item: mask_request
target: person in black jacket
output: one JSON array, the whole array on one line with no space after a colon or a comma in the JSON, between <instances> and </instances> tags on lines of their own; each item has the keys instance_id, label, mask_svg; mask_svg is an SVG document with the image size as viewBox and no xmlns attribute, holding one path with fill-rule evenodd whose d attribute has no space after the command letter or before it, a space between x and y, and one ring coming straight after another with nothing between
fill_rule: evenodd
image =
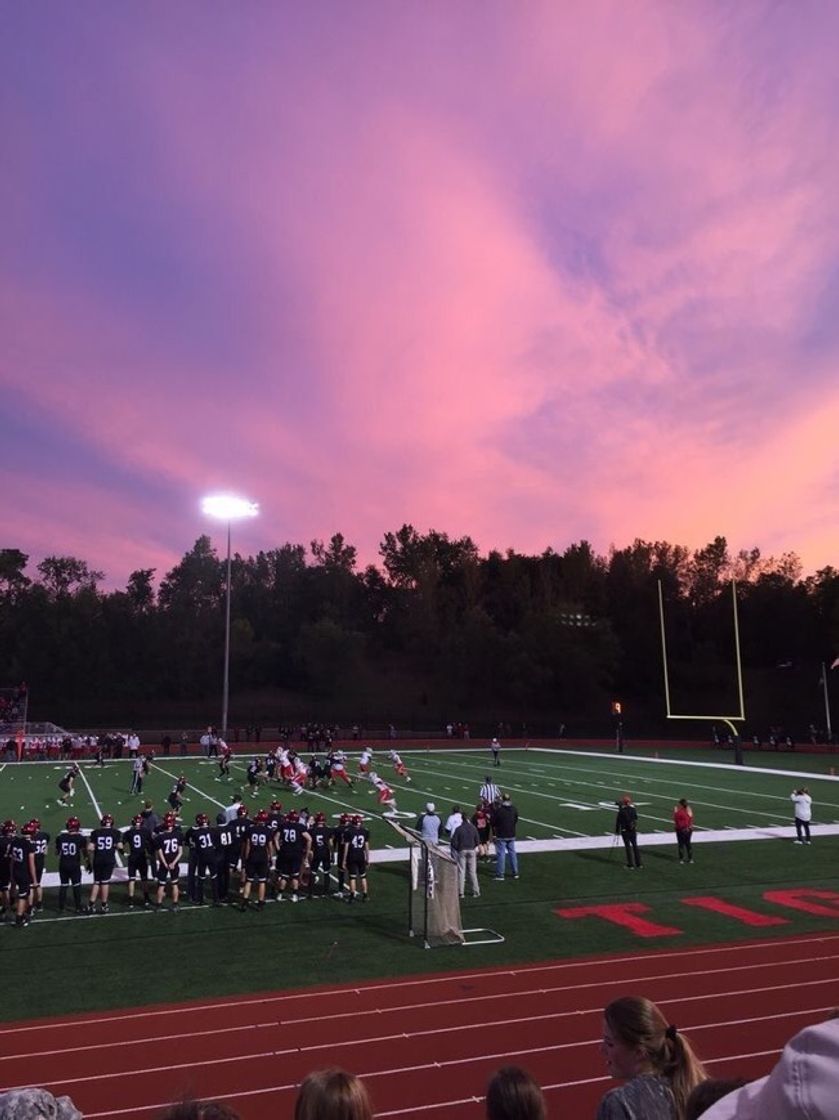
<instances>
[{"instance_id":1,"label":"person in black jacket","mask_svg":"<svg viewBox=\"0 0 839 1120\"><path fill-rule=\"evenodd\" d=\"M621 835L625 848L628 869L641 869L642 865L637 840L637 829L638 815L630 795L624 795L617 803L618 809L615 827L615 835Z\"/></svg>"}]
</instances>

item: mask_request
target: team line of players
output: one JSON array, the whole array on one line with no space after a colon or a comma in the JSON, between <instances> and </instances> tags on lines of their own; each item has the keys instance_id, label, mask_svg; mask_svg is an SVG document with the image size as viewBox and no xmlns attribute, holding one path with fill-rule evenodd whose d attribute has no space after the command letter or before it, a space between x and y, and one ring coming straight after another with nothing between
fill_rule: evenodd
<instances>
[{"instance_id":1,"label":"team line of players","mask_svg":"<svg viewBox=\"0 0 839 1120\"><path fill-rule=\"evenodd\" d=\"M337 895L351 901L368 899L369 832L360 814L343 814L336 826L328 826L324 814L282 810L282 805L275 800L269 809L259 809L251 819L246 805L234 803L211 823L206 813L198 812L192 825L184 829L171 809L160 819L150 806L134 817L128 829L116 829L112 814L103 814L98 826L85 835L78 817L71 816L54 843L59 875L58 910L64 913L70 891L76 913L107 913L118 852L127 855L127 904L161 908L168 889L174 910L180 906L180 863L185 854L188 861L187 887L190 901L203 906L206 892L214 906L233 901L243 909L263 909L269 884L279 899L298 901L302 884L310 898L315 894L319 873L323 897L332 893L332 869L337 863ZM42 879L51 838L34 818L20 828L10 819L0 827L0 921L12 910L16 926L25 926L43 905ZM82 903L82 866L92 873L93 881L87 903Z\"/></svg>"}]
</instances>

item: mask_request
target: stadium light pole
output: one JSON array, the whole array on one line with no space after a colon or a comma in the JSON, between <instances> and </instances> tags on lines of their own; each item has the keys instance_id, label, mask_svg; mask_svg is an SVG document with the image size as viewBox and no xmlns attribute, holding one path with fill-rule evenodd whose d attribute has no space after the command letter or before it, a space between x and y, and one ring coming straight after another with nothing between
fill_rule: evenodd
<instances>
[{"instance_id":1,"label":"stadium light pole","mask_svg":"<svg viewBox=\"0 0 839 1120\"><path fill-rule=\"evenodd\" d=\"M231 522L257 516L259 512L258 504L230 494L217 494L205 497L202 501L202 511L206 516L226 522L227 526L226 595L222 722L221 733L223 738L227 737L229 689L230 636L231 620Z\"/></svg>"}]
</instances>

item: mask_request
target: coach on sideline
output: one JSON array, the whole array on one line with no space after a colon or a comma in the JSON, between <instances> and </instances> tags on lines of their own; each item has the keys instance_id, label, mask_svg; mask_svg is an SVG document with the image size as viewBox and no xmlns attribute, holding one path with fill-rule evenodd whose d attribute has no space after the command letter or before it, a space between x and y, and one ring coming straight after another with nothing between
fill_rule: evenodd
<instances>
[{"instance_id":1,"label":"coach on sideline","mask_svg":"<svg viewBox=\"0 0 839 1120\"><path fill-rule=\"evenodd\" d=\"M496 880L503 880L505 876L506 858L509 853L511 871L514 879L519 879L519 871L515 843L516 829L518 818L518 811L511 801L510 795L505 793L501 798L500 804L495 804L492 809L491 816L492 829L495 837L496 853Z\"/></svg>"}]
</instances>

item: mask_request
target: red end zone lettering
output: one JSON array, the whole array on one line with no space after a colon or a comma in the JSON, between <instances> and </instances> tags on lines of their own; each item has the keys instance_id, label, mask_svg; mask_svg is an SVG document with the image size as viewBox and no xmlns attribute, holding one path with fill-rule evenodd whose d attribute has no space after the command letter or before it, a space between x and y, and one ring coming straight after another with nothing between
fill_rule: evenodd
<instances>
[{"instance_id":1,"label":"red end zone lettering","mask_svg":"<svg viewBox=\"0 0 839 1120\"><path fill-rule=\"evenodd\" d=\"M788 924L788 919L776 916L762 914L724 901L711 895L680 899L681 904L705 909L724 916L729 917L745 925L753 927L767 927Z\"/></svg>"},{"instance_id":2,"label":"red end zone lettering","mask_svg":"<svg viewBox=\"0 0 839 1120\"><path fill-rule=\"evenodd\" d=\"M650 907L638 902L616 904L607 904L564 909L555 907L554 914L565 919L575 919L589 917L596 917L629 930L637 936L644 938L651 938L678 935L682 934L684 930L658 924L639 916L650 912Z\"/></svg>"},{"instance_id":3,"label":"red end zone lettering","mask_svg":"<svg viewBox=\"0 0 839 1120\"><path fill-rule=\"evenodd\" d=\"M802 888L790 890L773 890L764 892L763 898L768 901L813 915L839 918L839 893L825 890ZM830 906L822 905L809 899L821 899L834 904Z\"/></svg>"}]
</instances>

